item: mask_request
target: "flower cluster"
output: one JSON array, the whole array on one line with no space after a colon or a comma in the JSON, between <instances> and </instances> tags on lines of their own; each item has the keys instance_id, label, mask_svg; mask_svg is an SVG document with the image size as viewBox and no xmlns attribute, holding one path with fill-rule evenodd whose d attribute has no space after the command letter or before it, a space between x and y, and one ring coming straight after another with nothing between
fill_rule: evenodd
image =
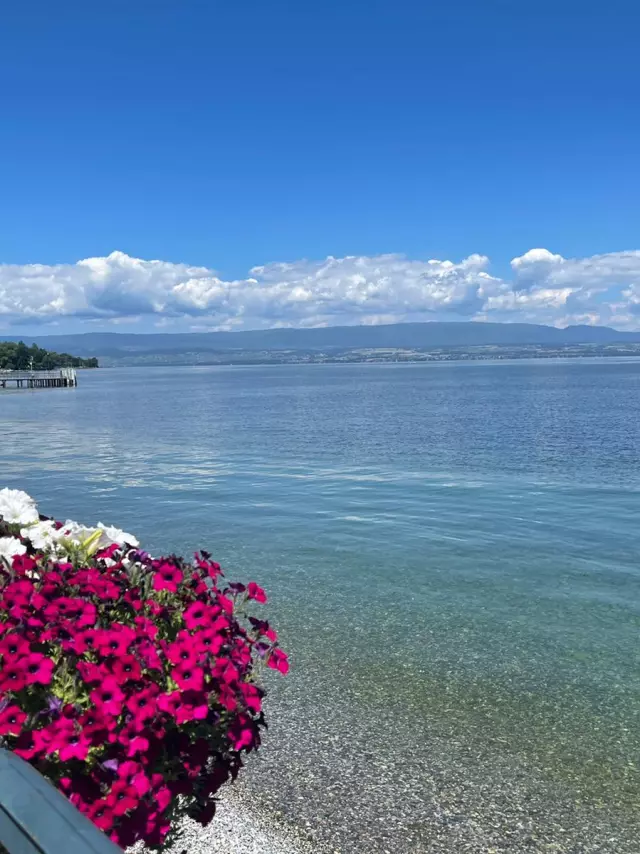
<instances>
[{"instance_id":1,"label":"flower cluster","mask_svg":"<svg viewBox=\"0 0 640 854\"><path fill-rule=\"evenodd\" d=\"M0 489L0 742L33 765L69 797L72 803L123 848L142 840L149 848L163 848L178 820L186 814L206 824L214 817L216 791L239 771L243 754L259 747L264 692L255 679L258 662L286 674L288 662L269 623L246 614L247 605L267 601L259 585L225 584L220 566L205 552L198 552L191 563L175 556L153 558L139 549L137 541L123 532L103 526L93 529L41 519L30 497L16 491Z\"/></svg>"}]
</instances>

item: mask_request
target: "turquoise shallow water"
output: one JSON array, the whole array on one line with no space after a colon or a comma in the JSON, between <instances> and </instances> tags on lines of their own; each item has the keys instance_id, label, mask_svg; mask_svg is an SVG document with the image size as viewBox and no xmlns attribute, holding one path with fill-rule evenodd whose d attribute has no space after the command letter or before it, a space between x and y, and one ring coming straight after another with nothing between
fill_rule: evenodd
<instances>
[{"instance_id":1,"label":"turquoise shallow water","mask_svg":"<svg viewBox=\"0 0 640 854\"><path fill-rule=\"evenodd\" d=\"M81 374L79 389L6 393L0 396L2 482L37 495L43 512L90 522L112 522L136 533L151 551L207 547L238 576L263 581L295 665L289 680L273 686L274 735L247 785L270 803L278 773L288 777L285 818L308 826L310 834L346 851L523 850L632 851L639 802L640 688L639 623L640 363L584 360L556 362L100 370ZM310 811L307 805L345 780L352 781L329 806L324 795ZM491 831L499 792L504 792L503 830ZM370 813L389 815L383 828L372 829ZM533 841L517 837L519 820ZM367 828L353 830L360 815Z\"/></svg>"}]
</instances>

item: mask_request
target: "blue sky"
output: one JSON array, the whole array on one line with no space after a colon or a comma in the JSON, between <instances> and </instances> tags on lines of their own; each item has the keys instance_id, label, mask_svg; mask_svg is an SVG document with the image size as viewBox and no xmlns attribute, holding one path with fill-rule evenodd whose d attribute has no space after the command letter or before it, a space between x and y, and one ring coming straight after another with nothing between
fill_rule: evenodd
<instances>
[{"instance_id":1,"label":"blue sky","mask_svg":"<svg viewBox=\"0 0 640 854\"><path fill-rule=\"evenodd\" d=\"M4 84L1 157L0 257L0 327L54 331L108 329L125 322L128 330L207 328L445 318L604 322L635 328L640 294L639 220L640 78L636 47L640 13L633 2L586 3L426 2L212 2L29 2L4 6L0 40L0 71ZM543 246L549 257L526 255Z\"/></svg>"}]
</instances>

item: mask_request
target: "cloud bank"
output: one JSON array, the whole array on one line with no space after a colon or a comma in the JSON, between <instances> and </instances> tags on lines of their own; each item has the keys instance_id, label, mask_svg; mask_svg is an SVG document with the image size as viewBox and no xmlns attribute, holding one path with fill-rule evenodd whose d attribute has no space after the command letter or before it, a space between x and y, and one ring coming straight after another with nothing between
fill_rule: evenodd
<instances>
[{"instance_id":1,"label":"cloud bank","mask_svg":"<svg viewBox=\"0 0 640 854\"><path fill-rule=\"evenodd\" d=\"M577 323L610 325L622 329L640 329L640 251L616 252L571 260L544 249L533 249L512 260L510 276L502 278L490 274L488 257L474 254L461 261L411 259L401 255L329 257L321 261L300 260L289 263L273 263L251 269L246 279L224 280L212 269L158 260L142 260L116 251L107 256L81 260L73 264L47 265L0 265L0 325L5 327L91 321L104 326L128 322L185 329L244 329L280 326L313 326L386 323L413 320L462 319L532 322L562 326Z\"/></svg>"}]
</instances>

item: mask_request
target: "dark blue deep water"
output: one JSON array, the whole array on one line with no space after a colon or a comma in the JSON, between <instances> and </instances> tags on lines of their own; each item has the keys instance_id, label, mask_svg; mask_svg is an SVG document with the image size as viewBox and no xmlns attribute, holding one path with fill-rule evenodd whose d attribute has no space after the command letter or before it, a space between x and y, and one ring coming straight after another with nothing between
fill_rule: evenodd
<instances>
[{"instance_id":1,"label":"dark blue deep water","mask_svg":"<svg viewBox=\"0 0 640 854\"><path fill-rule=\"evenodd\" d=\"M188 552L206 546L236 577L261 581L295 667L272 688L272 736L244 784L266 804L340 851L636 851L640 794L640 526L640 364L632 360L450 364L116 369L81 373L78 389L0 393L2 484L30 491L46 515L119 525L137 535L148 550Z\"/></svg>"}]
</instances>

